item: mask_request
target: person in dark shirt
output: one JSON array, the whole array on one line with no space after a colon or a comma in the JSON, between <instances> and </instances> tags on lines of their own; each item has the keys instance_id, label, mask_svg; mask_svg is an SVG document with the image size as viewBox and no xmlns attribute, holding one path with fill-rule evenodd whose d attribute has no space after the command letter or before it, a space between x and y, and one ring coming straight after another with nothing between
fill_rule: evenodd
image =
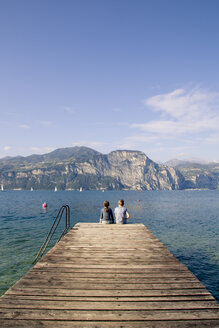
<instances>
[{"instance_id":1,"label":"person in dark shirt","mask_svg":"<svg viewBox=\"0 0 219 328\"><path fill-rule=\"evenodd\" d=\"M110 205L108 201L105 201L104 204L104 208L101 209L100 222L100 223L105 224L113 224L114 222L114 218L112 209L108 206Z\"/></svg>"}]
</instances>

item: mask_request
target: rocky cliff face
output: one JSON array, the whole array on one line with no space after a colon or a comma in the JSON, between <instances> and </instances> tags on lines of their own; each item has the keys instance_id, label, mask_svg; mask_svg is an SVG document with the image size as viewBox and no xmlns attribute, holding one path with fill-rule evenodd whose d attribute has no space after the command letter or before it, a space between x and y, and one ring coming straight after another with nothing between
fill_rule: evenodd
<instances>
[{"instance_id":1,"label":"rocky cliff face","mask_svg":"<svg viewBox=\"0 0 219 328\"><path fill-rule=\"evenodd\" d=\"M185 181L183 175L176 169L157 164L148 158L144 153L137 151L129 151L125 150L119 151L114 151L107 155L105 155L83 147L75 147L56 150L49 154L39 156L35 155L24 158L0 160L0 181L6 188L11 189L21 188L22 189L29 189L32 187L35 189L52 189L56 186L61 189L77 189L81 187L85 189L119 189L166 190L183 189Z\"/></svg>"},{"instance_id":2,"label":"rocky cliff face","mask_svg":"<svg viewBox=\"0 0 219 328\"><path fill-rule=\"evenodd\" d=\"M132 189L159 190L164 189L170 190L175 189L180 189L184 181L183 176L176 170L171 168L167 168L163 166L157 164L148 158L145 154L141 152L129 151L114 151L107 156L108 161L109 165L109 172L105 172L119 181L127 188Z\"/></svg>"},{"instance_id":3,"label":"rocky cliff face","mask_svg":"<svg viewBox=\"0 0 219 328\"><path fill-rule=\"evenodd\" d=\"M184 188L189 189L187 188L196 189L218 189L219 187L219 163L215 162L211 163L200 163L181 161L177 160L173 160L169 162L176 166L173 167L176 168L181 172L185 179L185 181Z\"/></svg>"}]
</instances>

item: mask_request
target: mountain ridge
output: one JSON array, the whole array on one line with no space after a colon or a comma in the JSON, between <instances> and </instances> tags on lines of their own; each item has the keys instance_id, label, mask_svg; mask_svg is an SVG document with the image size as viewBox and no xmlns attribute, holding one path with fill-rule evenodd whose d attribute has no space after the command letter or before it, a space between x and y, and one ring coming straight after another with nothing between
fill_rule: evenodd
<instances>
[{"instance_id":1,"label":"mountain ridge","mask_svg":"<svg viewBox=\"0 0 219 328\"><path fill-rule=\"evenodd\" d=\"M107 154L103 154L93 149L86 147L77 147L72 147L60 148L48 153L40 155L30 155L25 157L19 156L0 159L0 183L4 185L6 189L30 189L31 187L35 189L53 189L56 187L63 190L68 189L92 189L97 190L101 189L160 190L194 189L199 188L217 189L219 184L219 167L218 172L202 169L201 164L197 164L194 172L194 164L189 164L191 167L184 163L184 166L172 167L163 164L159 164L150 159L144 152L132 150L115 150ZM197 171L197 175L193 173Z\"/></svg>"}]
</instances>

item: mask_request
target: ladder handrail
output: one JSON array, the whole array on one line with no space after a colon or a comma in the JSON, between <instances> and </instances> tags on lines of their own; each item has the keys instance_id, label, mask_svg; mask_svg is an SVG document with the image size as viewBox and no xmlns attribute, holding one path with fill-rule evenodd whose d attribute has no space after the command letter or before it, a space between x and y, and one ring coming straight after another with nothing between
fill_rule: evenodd
<instances>
[{"instance_id":1,"label":"ladder handrail","mask_svg":"<svg viewBox=\"0 0 219 328\"><path fill-rule=\"evenodd\" d=\"M45 252L46 249L56 230L62 218L64 212L65 210L65 228L61 234L61 235L57 242L59 242L62 237L67 233L70 227L70 207L67 205L62 205L59 210L53 223L49 232L35 258L33 262L34 265L40 257L42 257Z\"/></svg>"}]
</instances>

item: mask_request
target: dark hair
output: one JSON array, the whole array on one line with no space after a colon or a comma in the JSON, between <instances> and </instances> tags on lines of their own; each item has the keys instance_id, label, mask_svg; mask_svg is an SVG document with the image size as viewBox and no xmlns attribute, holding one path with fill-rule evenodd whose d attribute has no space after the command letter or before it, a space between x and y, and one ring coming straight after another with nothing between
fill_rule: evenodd
<instances>
[{"instance_id":1,"label":"dark hair","mask_svg":"<svg viewBox=\"0 0 219 328\"><path fill-rule=\"evenodd\" d=\"M108 201L104 201L104 204L105 212L108 212L108 208L109 206L110 205Z\"/></svg>"},{"instance_id":2,"label":"dark hair","mask_svg":"<svg viewBox=\"0 0 219 328\"><path fill-rule=\"evenodd\" d=\"M122 199L121 198L118 202L119 205L123 206L124 204L124 200Z\"/></svg>"}]
</instances>

